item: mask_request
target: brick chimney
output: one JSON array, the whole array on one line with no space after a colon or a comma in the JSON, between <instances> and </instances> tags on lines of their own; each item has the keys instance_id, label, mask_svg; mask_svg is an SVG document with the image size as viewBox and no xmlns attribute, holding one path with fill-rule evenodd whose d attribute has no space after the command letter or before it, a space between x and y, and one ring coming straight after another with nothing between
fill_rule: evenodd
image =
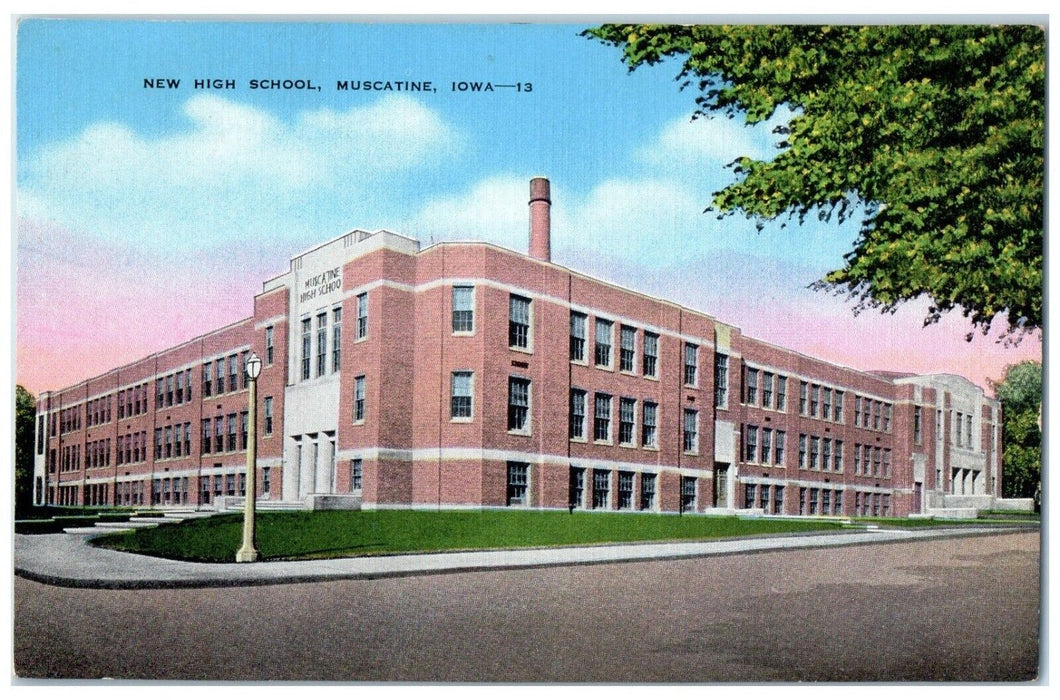
<instances>
[{"instance_id":1,"label":"brick chimney","mask_svg":"<svg viewBox=\"0 0 1060 700\"><path fill-rule=\"evenodd\" d=\"M535 177L530 182L530 198L529 202L530 214L529 255L534 258L548 262L551 258L550 253L550 184L548 179L543 177Z\"/></svg>"}]
</instances>

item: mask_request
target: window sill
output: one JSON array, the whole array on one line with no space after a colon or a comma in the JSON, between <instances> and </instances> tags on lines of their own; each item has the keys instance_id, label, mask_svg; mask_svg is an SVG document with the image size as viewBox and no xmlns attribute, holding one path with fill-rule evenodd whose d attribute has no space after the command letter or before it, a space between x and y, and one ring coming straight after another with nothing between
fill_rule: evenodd
<instances>
[{"instance_id":1,"label":"window sill","mask_svg":"<svg viewBox=\"0 0 1060 700\"><path fill-rule=\"evenodd\" d=\"M470 417L451 417L450 422L453 424L470 424L474 422L474 416Z\"/></svg>"},{"instance_id":2,"label":"window sill","mask_svg":"<svg viewBox=\"0 0 1060 700\"><path fill-rule=\"evenodd\" d=\"M452 337L474 337L476 333L475 333L474 329L470 331L452 331Z\"/></svg>"},{"instance_id":3,"label":"window sill","mask_svg":"<svg viewBox=\"0 0 1060 700\"><path fill-rule=\"evenodd\" d=\"M511 346L511 345L507 347L510 351L528 355L533 355L533 351L532 347L525 348L516 346Z\"/></svg>"},{"instance_id":4,"label":"window sill","mask_svg":"<svg viewBox=\"0 0 1060 700\"><path fill-rule=\"evenodd\" d=\"M527 437L531 437L531 432L526 430L508 430L507 434L514 436Z\"/></svg>"}]
</instances>

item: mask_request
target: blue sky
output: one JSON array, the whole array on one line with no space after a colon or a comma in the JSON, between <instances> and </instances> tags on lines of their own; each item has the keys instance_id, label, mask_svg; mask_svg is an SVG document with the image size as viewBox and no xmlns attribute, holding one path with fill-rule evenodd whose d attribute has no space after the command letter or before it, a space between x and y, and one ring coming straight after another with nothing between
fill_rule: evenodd
<instances>
[{"instance_id":1,"label":"blue sky","mask_svg":"<svg viewBox=\"0 0 1060 700\"><path fill-rule=\"evenodd\" d=\"M116 291L135 284L140 298L174 296L171 306L184 309L202 294L221 294L219 277L229 276L241 306L183 319L172 333L200 333L246 315L264 277L284 270L290 255L354 228L395 230L424 241L476 238L524 251L526 246L528 179L547 175L553 186L553 257L556 262L706 311L762 338L859 366L904 369L910 356L902 347L870 357L815 344L823 332L840 332L853 348L887 330L855 318L840 300L806 291L806 286L840 264L856 235L856 222L756 230L750 221L703 214L712 194L733 178L724 165L739 155L770 157L773 123L751 128L729 118L690 120L695 93L678 91L675 63L627 72L617 49L581 38L582 24L401 24L34 20L18 25L16 66L19 378L56 386L33 365L56 336L118 348L107 358L53 376L63 383L181 340L154 331L135 341L135 324L94 322L98 317L138 317L137 298L83 290L86 278L105 277ZM337 91L336 80L433 81L437 93ZM79 295L71 319L40 321L65 297L26 287L42 276L67 294ZM533 84L532 92L453 93L453 81ZM250 90L248 80L310 79L321 91ZM957 344L935 365L957 372L985 348ZM918 333L925 304L898 315L898 334ZM194 90L195 78L236 79L235 90ZM180 78L177 90L144 89L144 78ZM798 316L806 338L776 321ZM991 347L995 366L1008 358ZM947 333L964 337L959 321Z\"/></svg>"}]
</instances>

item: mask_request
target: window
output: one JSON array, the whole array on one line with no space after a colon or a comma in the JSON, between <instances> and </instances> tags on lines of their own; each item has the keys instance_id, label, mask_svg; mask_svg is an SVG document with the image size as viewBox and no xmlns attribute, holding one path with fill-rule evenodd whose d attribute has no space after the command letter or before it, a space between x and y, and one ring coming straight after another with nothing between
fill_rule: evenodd
<instances>
[{"instance_id":1,"label":"window","mask_svg":"<svg viewBox=\"0 0 1060 700\"><path fill-rule=\"evenodd\" d=\"M891 432L892 405L888 403L884 405L883 410L884 410L883 419L883 430L886 432Z\"/></svg>"},{"instance_id":2,"label":"window","mask_svg":"<svg viewBox=\"0 0 1060 700\"><path fill-rule=\"evenodd\" d=\"M273 431L273 397L268 396L264 398L264 435L271 435Z\"/></svg>"},{"instance_id":3,"label":"window","mask_svg":"<svg viewBox=\"0 0 1060 700\"><path fill-rule=\"evenodd\" d=\"M596 366L609 368L611 365L611 358L612 336L613 322L601 319L596 319L595 326L595 342L594 361Z\"/></svg>"},{"instance_id":4,"label":"window","mask_svg":"<svg viewBox=\"0 0 1060 700\"><path fill-rule=\"evenodd\" d=\"M744 442L745 446L744 457L744 462L754 462L757 455L757 442L758 430L757 426L749 425L745 429L745 438Z\"/></svg>"},{"instance_id":5,"label":"window","mask_svg":"<svg viewBox=\"0 0 1060 700\"><path fill-rule=\"evenodd\" d=\"M919 406L914 406L914 429L913 434L914 444L920 445L922 441L922 408Z\"/></svg>"},{"instance_id":6,"label":"window","mask_svg":"<svg viewBox=\"0 0 1060 700\"><path fill-rule=\"evenodd\" d=\"M842 500L843 492L840 490L836 490L834 493L834 508L833 512L836 514L843 514L843 498Z\"/></svg>"},{"instance_id":7,"label":"window","mask_svg":"<svg viewBox=\"0 0 1060 700\"><path fill-rule=\"evenodd\" d=\"M301 320L302 340L302 357L301 359L302 379L307 381L310 377L310 364L311 342L311 320L307 318ZM221 390L219 387L219 394Z\"/></svg>"},{"instance_id":8,"label":"window","mask_svg":"<svg viewBox=\"0 0 1060 700\"><path fill-rule=\"evenodd\" d=\"M636 330L635 328L624 325L620 327L620 370L626 372L634 372L635 362L635 346Z\"/></svg>"},{"instance_id":9,"label":"window","mask_svg":"<svg viewBox=\"0 0 1060 700\"><path fill-rule=\"evenodd\" d=\"M861 468L862 460L861 456L862 448L861 443L855 443L854 448L854 471L855 475L860 475L862 467Z\"/></svg>"},{"instance_id":10,"label":"window","mask_svg":"<svg viewBox=\"0 0 1060 700\"><path fill-rule=\"evenodd\" d=\"M357 492L362 490L363 468L362 459L358 458L355 458L350 460L350 477L351 491Z\"/></svg>"},{"instance_id":11,"label":"window","mask_svg":"<svg viewBox=\"0 0 1060 700\"><path fill-rule=\"evenodd\" d=\"M162 428L155 428L154 460L158 460L162 458L162 439L163 433Z\"/></svg>"},{"instance_id":12,"label":"window","mask_svg":"<svg viewBox=\"0 0 1060 700\"><path fill-rule=\"evenodd\" d=\"M810 386L810 411L809 415L816 418L818 416L818 412L820 399L820 391L821 387L815 384Z\"/></svg>"},{"instance_id":13,"label":"window","mask_svg":"<svg viewBox=\"0 0 1060 700\"><path fill-rule=\"evenodd\" d=\"M758 400L758 386L759 370L751 367L745 367L745 403L752 405L756 405Z\"/></svg>"},{"instance_id":14,"label":"window","mask_svg":"<svg viewBox=\"0 0 1060 700\"><path fill-rule=\"evenodd\" d=\"M763 372L762 379L762 406L766 408L772 408L773 402L773 391L774 375L770 372Z\"/></svg>"},{"instance_id":15,"label":"window","mask_svg":"<svg viewBox=\"0 0 1060 700\"><path fill-rule=\"evenodd\" d=\"M586 332L587 316L581 313L572 311L570 315L570 361L585 362L585 354Z\"/></svg>"},{"instance_id":16,"label":"window","mask_svg":"<svg viewBox=\"0 0 1060 700\"><path fill-rule=\"evenodd\" d=\"M773 490L773 512L777 514L782 514L784 511L784 486L776 485Z\"/></svg>"},{"instance_id":17,"label":"window","mask_svg":"<svg viewBox=\"0 0 1060 700\"><path fill-rule=\"evenodd\" d=\"M808 385L806 381L800 381L799 411L801 415L807 415Z\"/></svg>"},{"instance_id":18,"label":"window","mask_svg":"<svg viewBox=\"0 0 1060 700\"><path fill-rule=\"evenodd\" d=\"M963 433L962 429L963 419L963 413L957 411L956 416L956 428L954 431L956 441L956 445L959 447L963 445Z\"/></svg>"},{"instance_id":19,"label":"window","mask_svg":"<svg viewBox=\"0 0 1060 700\"><path fill-rule=\"evenodd\" d=\"M832 465L831 463L832 455L832 440L829 438L822 438L822 469L826 471L830 470Z\"/></svg>"},{"instance_id":20,"label":"window","mask_svg":"<svg viewBox=\"0 0 1060 700\"><path fill-rule=\"evenodd\" d=\"M332 310L332 372L339 372L341 367L341 345L342 311L342 307L337 307Z\"/></svg>"},{"instance_id":21,"label":"window","mask_svg":"<svg viewBox=\"0 0 1060 700\"><path fill-rule=\"evenodd\" d=\"M214 447L213 451L219 453L224 451L223 438L223 433L224 427L223 423L224 419L220 414L214 418Z\"/></svg>"},{"instance_id":22,"label":"window","mask_svg":"<svg viewBox=\"0 0 1060 700\"><path fill-rule=\"evenodd\" d=\"M530 342L530 318L531 300L517 295L511 294L509 304L509 346L515 348L528 349Z\"/></svg>"},{"instance_id":23,"label":"window","mask_svg":"<svg viewBox=\"0 0 1060 700\"><path fill-rule=\"evenodd\" d=\"M974 447L972 439L972 415L968 414L966 417L966 444L969 449Z\"/></svg>"},{"instance_id":24,"label":"window","mask_svg":"<svg viewBox=\"0 0 1060 700\"><path fill-rule=\"evenodd\" d=\"M184 376L182 372L176 374L175 399L176 403L180 404L184 402L184 381L183 383Z\"/></svg>"},{"instance_id":25,"label":"window","mask_svg":"<svg viewBox=\"0 0 1060 700\"><path fill-rule=\"evenodd\" d=\"M761 433L761 445L759 461L763 464L769 464L770 462L772 447L772 429L768 428L762 428Z\"/></svg>"},{"instance_id":26,"label":"window","mask_svg":"<svg viewBox=\"0 0 1060 700\"><path fill-rule=\"evenodd\" d=\"M163 378L156 378L156 409L162 407L164 404L165 395L164 388L164 382Z\"/></svg>"},{"instance_id":27,"label":"window","mask_svg":"<svg viewBox=\"0 0 1060 700\"><path fill-rule=\"evenodd\" d=\"M694 453L698 451L698 411L693 409L684 409L683 436L683 447L685 452L690 453Z\"/></svg>"},{"instance_id":28,"label":"window","mask_svg":"<svg viewBox=\"0 0 1060 700\"><path fill-rule=\"evenodd\" d=\"M236 450L236 436L237 432L236 425L236 414L232 413L227 416L227 431L226 450L231 452Z\"/></svg>"},{"instance_id":29,"label":"window","mask_svg":"<svg viewBox=\"0 0 1060 700\"><path fill-rule=\"evenodd\" d=\"M594 399L594 440L601 441L610 441L611 396L607 394L596 393Z\"/></svg>"},{"instance_id":30,"label":"window","mask_svg":"<svg viewBox=\"0 0 1060 700\"><path fill-rule=\"evenodd\" d=\"M527 505L528 501L527 499L529 464L525 463L509 462L507 466L507 495L506 502L508 506L519 505Z\"/></svg>"},{"instance_id":31,"label":"window","mask_svg":"<svg viewBox=\"0 0 1060 700\"><path fill-rule=\"evenodd\" d=\"M472 419L472 379L473 373L469 371L457 371L452 373L451 380L451 419Z\"/></svg>"},{"instance_id":32,"label":"window","mask_svg":"<svg viewBox=\"0 0 1060 700\"><path fill-rule=\"evenodd\" d=\"M820 439L815 436L811 436L810 441L810 468L816 470L820 468L819 456L820 454Z\"/></svg>"},{"instance_id":33,"label":"window","mask_svg":"<svg viewBox=\"0 0 1060 700\"><path fill-rule=\"evenodd\" d=\"M593 509L605 509L610 507L610 472L602 469L593 469Z\"/></svg>"},{"instance_id":34,"label":"window","mask_svg":"<svg viewBox=\"0 0 1060 700\"><path fill-rule=\"evenodd\" d=\"M657 403L645 401L643 405L642 428L642 445L645 447L657 447Z\"/></svg>"},{"instance_id":35,"label":"window","mask_svg":"<svg viewBox=\"0 0 1060 700\"><path fill-rule=\"evenodd\" d=\"M831 388L826 387L822 389L822 418L826 420L830 419L832 416L832 397L833 393Z\"/></svg>"},{"instance_id":36,"label":"window","mask_svg":"<svg viewBox=\"0 0 1060 700\"><path fill-rule=\"evenodd\" d=\"M509 377L508 416L508 431L529 432L530 384L530 380L519 377Z\"/></svg>"},{"instance_id":37,"label":"window","mask_svg":"<svg viewBox=\"0 0 1060 700\"><path fill-rule=\"evenodd\" d=\"M770 487L766 484L761 484L759 487L759 508L768 514L770 501L769 496Z\"/></svg>"},{"instance_id":38,"label":"window","mask_svg":"<svg viewBox=\"0 0 1060 700\"><path fill-rule=\"evenodd\" d=\"M822 492L822 514L827 515L831 513L831 491L825 488Z\"/></svg>"},{"instance_id":39,"label":"window","mask_svg":"<svg viewBox=\"0 0 1060 700\"><path fill-rule=\"evenodd\" d=\"M891 458L891 449L884 448L882 451L882 475L885 479L890 477Z\"/></svg>"},{"instance_id":40,"label":"window","mask_svg":"<svg viewBox=\"0 0 1060 700\"><path fill-rule=\"evenodd\" d=\"M876 476L880 474L881 457L881 449L878 447L874 447L872 451L872 474Z\"/></svg>"},{"instance_id":41,"label":"window","mask_svg":"<svg viewBox=\"0 0 1060 700\"><path fill-rule=\"evenodd\" d=\"M842 390L835 390L833 412L833 420L837 422L843 422L843 397L844 395Z\"/></svg>"},{"instance_id":42,"label":"window","mask_svg":"<svg viewBox=\"0 0 1060 700\"><path fill-rule=\"evenodd\" d=\"M644 331L643 366L643 372L644 376L653 378L657 376L658 346L659 336L655 332Z\"/></svg>"},{"instance_id":43,"label":"window","mask_svg":"<svg viewBox=\"0 0 1060 700\"><path fill-rule=\"evenodd\" d=\"M357 328L356 339L359 340L366 338L368 333L368 294L365 292L357 295L356 299L357 311Z\"/></svg>"},{"instance_id":44,"label":"window","mask_svg":"<svg viewBox=\"0 0 1060 700\"><path fill-rule=\"evenodd\" d=\"M569 482L568 504L571 509L584 507L585 469L573 466L570 469Z\"/></svg>"},{"instance_id":45,"label":"window","mask_svg":"<svg viewBox=\"0 0 1060 700\"><path fill-rule=\"evenodd\" d=\"M635 413L635 408L636 400L624 397L620 399L620 405L619 444L632 445L634 441Z\"/></svg>"},{"instance_id":46,"label":"window","mask_svg":"<svg viewBox=\"0 0 1060 700\"><path fill-rule=\"evenodd\" d=\"M317 354L316 373L318 377L326 375L326 367L327 345L326 341L327 329L327 312L317 314L316 320L317 334Z\"/></svg>"},{"instance_id":47,"label":"window","mask_svg":"<svg viewBox=\"0 0 1060 700\"><path fill-rule=\"evenodd\" d=\"M809 515L816 515L818 512L819 490L818 488L810 488L809 505Z\"/></svg>"},{"instance_id":48,"label":"window","mask_svg":"<svg viewBox=\"0 0 1060 700\"><path fill-rule=\"evenodd\" d=\"M237 391L237 355L231 355L228 359L229 377L228 388L229 386L229 391Z\"/></svg>"},{"instance_id":49,"label":"window","mask_svg":"<svg viewBox=\"0 0 1060 700\"><path fill-rule=\"evenodd\" d=\"M265 465L262 469L262 493L268 495L271 491L271 468Z\"/></svg>"},{"instance_id":50,"label":"window","mask_svg":"<svg viewBox=\"0 0 1060 700\"><path fill-rule=\"evenodd\" d=\"M654 510L655 506L655 496L656 476L653 474L641 474L640 510Z\"/></svg>"},{"instance_id":51,"label":"window","mask_svg":"<svg viewBox=\"0 0 1060 700\"><path fill-rule=\"evenodd\" d=\"M618 509L623 510L633 509L633 492L634 474L631 472L620 471L618 474Z\"/></svg>"},{"instance_id":52,"label":"window","mask_svg":"<svg viewBox=\"0 0 1060 700\"><path fill-rule=\"evenodd\" d=\"M834 471L838 472L842 472L843 468L843 440L835 440Z\"/></svg>"},{"instance_id":53,"label":"window","mask_svg":"<svg viewBox=\"0 0 1060 700\"><path fill-rule=\"evenodd\" d=\"M586 391L578 389L571 389L570 400L569 431L569 437L572 439L585 439L585 425Z\"/></svg>"},{"instance_id":54,"label":"window","mask_svg":"<svg viewBox=\"0 0 1060 700\"><path fill-rule=\"evenodd\" d=\"M454 286L452 290L452 333L469 333L474 331L474 325L473 294L474 286Z\"/></svg>"},{"instance_id":55,"label":"window","mask_svg":"<svg viewBox=\"0 0 1060 700\"><path fill-rule=\"evenodd\" d=\"M240 449L243 450L247 449L249 435L248 434L248 411L242 411L240 415Z\"/></svg>"},{"instance_id":56,"label":"window","mask_svg":"<svg viewBox=\"0 0 1060 700\"><path fill-rule=\"evenodd\" d=\"M727 390L728 368L728 356L721 354L716 354L714 361L714 376L715 394L714 399L715 407L727 407Z\"/></svg>"},{"instance_id":57,"label":"window","mask_svg":"<svg viewBox=\"0 0 1060 700\"><path fill-rule=\"evenodd\" d=\"M881 403L878 401L872 401L873 413L873 422L872 426L874 430L879 430L881 421Z\"/></svg>"},{"instance_id":58,"label":"window","mask_svg":"<svg viewBox=\"0 0 1060 700\"><path fill-rule=\"evenodd\" d=\"M744 486L745 495L744 502L744 509L750 509L754 508L756 499L755 497L756 489L756 485L749 483Z\"/></svg>"},{"instance_id":59,"label":"window","mask_svg":"<svg viewBox=\"0 0 1060 700\"><path fill-rule=\"evenodd\" d=\"M685 343L684 348L684 384L690 386L695 386L697 382L698 356L698 346L690 343Z\"/></svg>"},{"instance_id":60,"label":"window","mask_svg":"<svg viewBox=\"0 0 1060 700\"><path fill-rule=\"evenodd\" d=\"M169 375L165 378L166 392L166 406L173 406L174 390L173 384L174 380L173 375Z\"/></svg>"},{"instance_id":61,"label":"window","mask_svg":"<svg viewBox=\"0 0 1060 700\"><path fill-rule=\"evenodd\" d=\"M856 427L860 427L862 422L862 397L855 395L854 420L854 424Z\"/></svg>"},{"instance_id":62,"label":"window","mask_svg":"<svg viewBox=\"0 0 1060 700\"><path fill-rule=\"evenodd\" d=\"M364 375L355 378L354 393L353 419L355 423L364 421L365 417L365 385L366 379Z\"/></svg>"},{"instance_id":63,"label":"window","mask_svg":"<svg viewBox=\"0 0 1060 700\"><path fill-rule=\"evenodd\" d=\"M266 365L272 365L274 362L274 326L269 326L265 328L265 355Z\"/></svg>"},{"instance_id":64,"label":"window","mask_svg":"<svg viewBox=\"0 0 1060 700\"><path fill-rule=\"evenodd\" d=\"M778 375L776 381L776 410L781 411L786 411L786 397L787 377L785 376Z\"/></svg>"},{"instance_id":65,"label":"window","mask_svg":"<svg viewBox=\"0 0 1060 700\"><path fill-rule=\"evenodd\" d=\"M785 466L785 439L786 435L785 431L777 430L775 434L774 459L774 463L779 466Z\"/></svg>"},{"instance_id":66,"label":"window","mask_svg":"<svg viewBox=\"0 0 1060 700\"><path fill-rule=\"evenodd\" d=\"M696 510L696 487L697 481L695 477L683 476L681 480L681 511L692 511Z\"/></svg>"},{"instance_id":67,"label":"window","mask_svg":"<svg viewBox=\"0 0 1060 700\"><path fill-rule=\"evenodd\" d=\"M935 416L935 433L936 441L940 441L943 439L942 418L942 410L937 408Z\"/></svg>"}]
</instances>

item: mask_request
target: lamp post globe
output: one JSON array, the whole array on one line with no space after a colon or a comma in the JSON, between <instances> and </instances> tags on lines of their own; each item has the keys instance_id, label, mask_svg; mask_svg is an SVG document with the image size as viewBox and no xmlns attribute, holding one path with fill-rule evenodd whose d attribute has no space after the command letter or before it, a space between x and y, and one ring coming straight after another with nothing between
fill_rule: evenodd
<instances>
[{"instance_id":1,"label":"lamp post globe","mask_svg":"<svg viewBox=\"0 0 1060 700\"><path fill-rule=\"evenodd\" d=\"M256 428L257 396L256 383L261 371L262 361L253 351L247 359L245 369L248 379L248 441L246 455L246 486L244 513L243 542L236 554L236 562L241 563L258 561L259 553L255 545L255 514L257 485L256 472L256 447L257 439Z\"/></svg>"}]
</instances>

